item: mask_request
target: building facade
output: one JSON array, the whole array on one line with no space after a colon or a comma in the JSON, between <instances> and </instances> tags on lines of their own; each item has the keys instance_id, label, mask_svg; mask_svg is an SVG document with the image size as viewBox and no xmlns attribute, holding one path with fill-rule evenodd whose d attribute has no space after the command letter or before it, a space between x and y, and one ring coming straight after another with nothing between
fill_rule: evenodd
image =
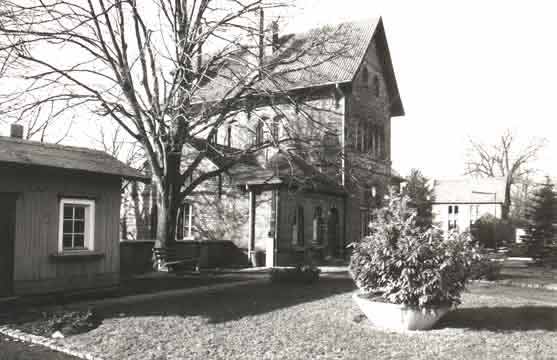
<instances>
[{"instance_id":1,"label":"building facade","mask_svg":"<svg viewBox=\"0 0 557 360\"><path fill-rule=\"evenodd\" d=\"M220 176L204 183L185 201L179 215L179 240L213 239L230 240L250 251L260 250L266 252L266 266L300 263L311 252L314 258L320 260L344 258L348 255L346 246L366 234L372 209L380 205L390 186L401 181L400 176L393 176L391 157L391 118L404 115L382 21L378 19L335 25L334 31L345 34L344 41L350 45L350 53L334 60L324 62L311 69L298 70L289 76L293 79L287 94L301 100L295 103L285 102L271 106L255 101L233 119L222 125L210 142L215 154L209 155L202 166L205 170L220 166L217 153L271 139L278 139L281 146L260 150L252 159L233 166ZM279 42L286 47L308 42L326 29L332 31L329 26L302 34L285 35ZM141 217L133 215L134 211L126 211L126 227L133 237L142 238L137 232ZM137 195L135 203L150 208L150 195L145 195L145 203ZM184 151L184 163L195 151L194 146ZM212 89L209 83L206 97L223 89ZM281 144L287 137L291 140Z\"/></svg>"},{"instance_id":2,"label":"building facade","mask_svg":"<svg viewBox=\"0 0 557 360\"><path fill-rule=\"evenodd\" d=\"M445 233L453 229L461 231L469 230L472 224L485 215L491 215L497 218L501 218L502 208L505 198L505 182L503 178L480 178L462 177L462 178L439 180L434 181L435 202L433 204L433 208L434 222L438 224Z\"/></svg>"}]
</instances>

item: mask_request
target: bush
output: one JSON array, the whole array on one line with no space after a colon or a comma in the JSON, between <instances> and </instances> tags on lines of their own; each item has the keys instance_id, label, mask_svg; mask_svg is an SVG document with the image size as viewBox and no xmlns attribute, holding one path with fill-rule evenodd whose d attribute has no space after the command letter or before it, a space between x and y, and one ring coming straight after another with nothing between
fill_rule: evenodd
<instances>
[{"instance_id":1,"label":"bush","mask_svg":"<svg viewBox=\"0 0 557 360\"><path fill-rule=\"evenodd\" d=\"M488 248L497 248L503 246L507 246L513 243L516 235L515 228L513 224L507 220L497 218L491 214L485 214L476 221L471 227L471 234L473 238L480 246Z\"/></svg>"},{"instance_id":2,"label":"bush","mask_svg":"<svg viewBox=\"0 0 557 360\"><path fill-rule=\"evenodd\" d=\"M547 267L556 268L557 266L557 246L545 246L541 248L538 255L533 257L534 261L534 265Z\"/></svg>"},{"instance_id":3,"label":"bush","mask_svg":"<svg viewBox=\"0 0 557 360\"><path fill-rule=\"evenodd\" d=\"M294 268L273 268L270 273L271 282L276 283L301 283L308 284L316 282L319 278L320 273L320 269L312 265L299 265Z\"/></svg>"},{"instance_id":4,"label":"bush","mask_svg":"<svg viewBox=\"0 0 557 360\"><path fill-rule=\"evenodd\" d=\"M377 295L389 302L417 307L455 305L460 303L460 296L471 274L472 263L479 257L468 234L451 233L446 241L442 238L441 231L433 227L421 228L416 224L415 213L406 206L406 199L393 197L385 208L374 211L374 219L371 225L372 232L370 236L350 245L353 249L350 264L350 272L358 287L364 292Z\"/></svg>"},{"instance_id":5,"label":"bush","mask_svg":"<svg viewBox=\"0 0 557 360\"><path fill-rule=\"evenodd\" d=\"M475 259L472 264L471 273L470 279L477 280L485 280L492 281L498 278L502 268L502 264L494 259L493 256L488 253L480 253Z\"/></svg>"}]
</instances>

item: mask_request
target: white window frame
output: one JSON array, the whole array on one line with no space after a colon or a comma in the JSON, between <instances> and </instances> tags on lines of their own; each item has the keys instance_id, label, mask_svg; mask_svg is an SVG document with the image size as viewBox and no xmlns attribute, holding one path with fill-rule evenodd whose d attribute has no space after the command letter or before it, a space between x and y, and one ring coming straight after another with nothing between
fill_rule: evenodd
<instances>
[{"instance_id":1,"label":"white window frame","mask_svg":"<svg viewBox=\"0 0 557 360\"><path fill-rule=\"evenodd\" d=\"M193 226L194 228L193 220L194 204L190 202L185 202L181 204L181 207L188 206L189 208L188 225L186 228L185 223L183 218L182 221L182 225L183 229L188 229L187 234L183 234L183 237L180 239L177 238L177 241L186 240L190 240L194 239L193 234ZM184 215L184 211L180 211L180 216ZM178 226L178 221L177 224Z\"/></svg>"},{"instance_id":2,"label":"white window frame","mask_svg":"<svg viewBox=\"0 0 557 360\"><path fill-rule=\"evenodd\" d=\"M94 251L95 249L94 245L95 241L95 200L87 199L65 198L61 198L59 204L59 209L58 250L60 253L67 252ZM85 216L84 249L64 249L63 242L63 232L64 210L64 205L81 205L85 207Z\"/></svg>"}]
</instances>

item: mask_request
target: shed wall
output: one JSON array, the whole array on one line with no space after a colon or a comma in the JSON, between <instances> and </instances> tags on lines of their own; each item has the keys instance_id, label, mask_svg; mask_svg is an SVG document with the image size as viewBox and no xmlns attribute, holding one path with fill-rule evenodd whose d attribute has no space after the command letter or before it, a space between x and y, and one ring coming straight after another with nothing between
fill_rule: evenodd
<instances>
[{"instance_id":1,"label":"shed wall","mask_svg":"<svg viewBox=\"0 0 557 360\"><path fill-rule=\"evenodd\" d=\"M86 174L35 167L8 166L4 165L0 167L0 191L20 193L16 205L15 257L14 274L14 291L16 295L83 289L116 285L119 281L119 241L120 177L93 174ZM58 253L59 203L61 197L81 197L95 200L95 229L94 248L102 256L94 258L61 259L51 256Z\"/></svg>"}]
</instances>

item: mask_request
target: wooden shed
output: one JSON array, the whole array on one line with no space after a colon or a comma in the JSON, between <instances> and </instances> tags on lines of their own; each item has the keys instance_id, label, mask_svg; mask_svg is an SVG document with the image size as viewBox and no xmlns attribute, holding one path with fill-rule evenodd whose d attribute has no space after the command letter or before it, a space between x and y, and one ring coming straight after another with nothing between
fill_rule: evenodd
<instances>
[{"instance_id":1,"label":"wooden shed","mask_svg":"<svg viewBox=\"0 0 557 360\"><path fill-rule=\"evenodd\" d=\"M55 145L23 140L18 136L21 130L12 126L12 137L0 137L0 246L0 297L90 289L113 286L119 284L119 221L122 179L147 180L140 172L126 165L104 152L83 148Z\"/></svg>"}]
</instances>

